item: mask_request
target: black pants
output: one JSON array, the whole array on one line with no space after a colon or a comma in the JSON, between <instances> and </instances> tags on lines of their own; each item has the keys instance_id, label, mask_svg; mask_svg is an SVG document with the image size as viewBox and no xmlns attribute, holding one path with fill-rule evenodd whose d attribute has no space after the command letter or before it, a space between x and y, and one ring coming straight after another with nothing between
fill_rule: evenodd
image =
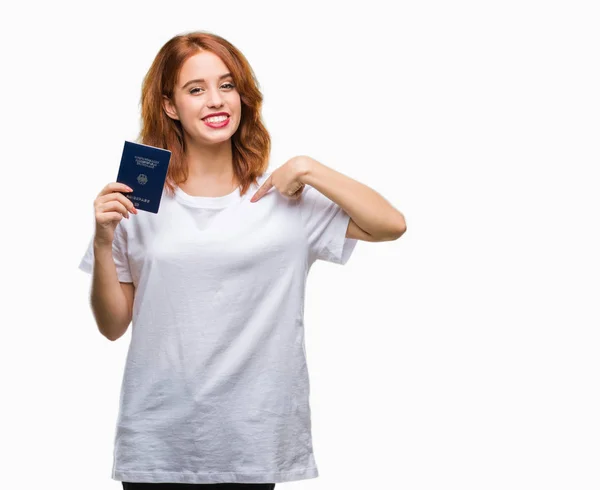
<instances>
[{"instance_id":1,"label":"black pants","mask_svg":"<svg viewBox=\"0 0 600 490\"><path fill-rule=\"evenodd\" d=\"M125 490L274 490L275 486L275 483L218 483L198 484L176 483L149 483L127 482L122 482L123 488Z\"/></svg>"}]
</instances>

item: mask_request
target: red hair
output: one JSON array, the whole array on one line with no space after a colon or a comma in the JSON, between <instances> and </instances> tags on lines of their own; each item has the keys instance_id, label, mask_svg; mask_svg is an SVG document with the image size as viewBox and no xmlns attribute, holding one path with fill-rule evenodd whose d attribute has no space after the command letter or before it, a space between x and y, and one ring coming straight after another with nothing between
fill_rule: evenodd
<instances>
[{"instance_id":1,"label":"red hair","mask_svg":"<svg viewBox=\"0 0 600 490\"><path fill-rule=\"evenodd\" d=\"M143 80L141 100L141 130L136 142L172 151L165 184L170 195L174 194L175 185L185 181L188 176L188 168L185 159L185 144L181 122L168 117L163 108L163 94L173 100L173 92L181 67L188 58L203 51L210 51L219 57L230 71L241 100L241 120L238 128L231 138L234 173L241 185L241 194L244 194L252 183L257 183L257 177L267 170L271 144L270 136L262 121L261 112L263 97L253 71L244 55L232 44L220 36L202 31L198 31L176 36L168 41L159 51Z\"/></svg>"}]
</instances>

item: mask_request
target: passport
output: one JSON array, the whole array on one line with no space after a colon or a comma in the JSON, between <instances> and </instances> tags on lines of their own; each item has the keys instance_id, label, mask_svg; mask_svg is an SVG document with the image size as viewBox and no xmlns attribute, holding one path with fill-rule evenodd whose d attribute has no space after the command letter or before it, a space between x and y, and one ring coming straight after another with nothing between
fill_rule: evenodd
<instances>
[{"instance_id":1,"label":"passport","mask_svg":"<svg viewBox=\"0 0 600 490\"><path fill-rule=\"evenodd\" d=\"M134 191L121 193L130 199L135 208L149 212L158 213L172 151L152 146L133 142L125 141L116 182L123 183L130 187Z\"/></svg>"}]
</instances>

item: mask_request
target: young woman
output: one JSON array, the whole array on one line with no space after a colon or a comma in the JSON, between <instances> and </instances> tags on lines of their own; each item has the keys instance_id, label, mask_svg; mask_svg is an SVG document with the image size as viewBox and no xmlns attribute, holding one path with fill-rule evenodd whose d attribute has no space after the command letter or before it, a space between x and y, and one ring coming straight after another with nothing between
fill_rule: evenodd
<instances>
[{"instance_id":1,"label":"young woman","mask_svg":"<svg viewBox=\"0 0 600 490\"><path fill-rule=\"evenodd\" d=\"M399 238L406 228L403 215L375 191L306 156L296 156L272 172L268 171L270 138L261 120L262 95L247 60L231 43L213 33L197 32L175 37L162 47L144 80L142 95L142 128L138 142L172 151L159 213L138 212L124 193L132 191L122 183L108 183L94 200L96 231L78 267L92 275L91 306L100 332L112 341L122 336L132 321L132 334L123 378L114 450L113 479L123 482L124 489L181 487L274 489L276 483L318 477L312 446L308 374L304 346L304 298L307 273L317 259L345 265L359 240L374 242Z\"/></svg>"}]
</instances>

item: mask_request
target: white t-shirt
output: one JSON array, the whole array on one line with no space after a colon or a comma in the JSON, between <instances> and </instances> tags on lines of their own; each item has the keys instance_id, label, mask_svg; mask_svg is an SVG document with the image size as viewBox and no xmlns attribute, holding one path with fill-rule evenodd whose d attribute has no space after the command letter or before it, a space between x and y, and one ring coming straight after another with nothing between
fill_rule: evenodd
<instances>
[{"instance_id":1,"label":"white t-shirt","mask_svg":"<svg viewBox=\"0 0 600 490\"><path fill-rule=\"evenodd\" d=\"M345 265L358 241L344 237L350 217L342 208L307 184L299 201L286 198L273 188L257 202L248 201L258 188L254 183L242 198L239 188L222 197L192 197L177 187L174 198L163 192L158 214L143 212L121 220L114 231L113 254L119 281L135 283L131 339L124 369L115 439L112 480L155 483L277 483L318 477L312 446L309 382L304 343L304 302L307 273L316 259ZM93 236L78 268L93 273ZM259 187L271 173L266 171L258 180Z\"/></svg>"}]
</instances>

